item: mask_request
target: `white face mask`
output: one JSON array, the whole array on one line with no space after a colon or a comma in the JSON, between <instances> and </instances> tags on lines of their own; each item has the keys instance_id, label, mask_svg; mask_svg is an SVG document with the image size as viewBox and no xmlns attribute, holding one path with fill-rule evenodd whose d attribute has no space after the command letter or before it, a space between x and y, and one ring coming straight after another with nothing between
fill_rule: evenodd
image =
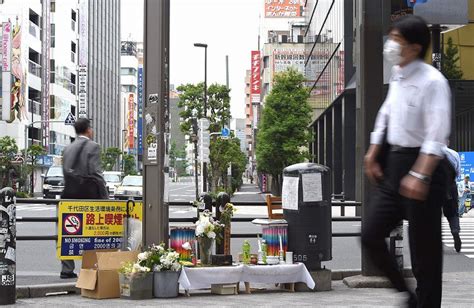
<instances>
[{"instance_id":1,"label":"white face mask","mask_svg":"<svg viewBox=\"0 0 474 308\"><path fill-rule=\"evenodd\" d=\"M391 39L389 39L385 42L384 47L383 54L385 59L390 63L394 65L399 65L402 61L403 59L401 55L402 47L399 43Z\"/></svg>"}]
</instances>

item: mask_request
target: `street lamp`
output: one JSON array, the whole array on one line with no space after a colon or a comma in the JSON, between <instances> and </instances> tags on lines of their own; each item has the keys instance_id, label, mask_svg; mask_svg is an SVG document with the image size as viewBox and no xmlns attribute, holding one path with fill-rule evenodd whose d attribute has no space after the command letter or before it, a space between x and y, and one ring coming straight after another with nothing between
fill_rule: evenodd
<instances>
[{"instance_id":1,"label":"street lamp","mask_svg":"<svg viewBox=\"0 0 474 308\"><path fill-rule=\"evenodd\" d=\"M204 98L203 102L204 108L204 118L207 118L207 49L208 45L203 43L194 43L194 47L204 48L205 52L204 63ZM203 161L202 165L202 169L203 181L202 179L203 187L203 192L207 192L207 163Z\"/></svg>"},{"instance_id":2,"label":"street lamp","mask_svg":"<svg viewBox=\"0 0 474 308\"><path fill-rule=\"evenodd\" d=\"M122 137L121 148L121 152L122 162L121 171L124 172L124 157L125 147L124 147L126 140L126 135L128 131L126 129L122 129Z\"/></svg>"}]
</instances>

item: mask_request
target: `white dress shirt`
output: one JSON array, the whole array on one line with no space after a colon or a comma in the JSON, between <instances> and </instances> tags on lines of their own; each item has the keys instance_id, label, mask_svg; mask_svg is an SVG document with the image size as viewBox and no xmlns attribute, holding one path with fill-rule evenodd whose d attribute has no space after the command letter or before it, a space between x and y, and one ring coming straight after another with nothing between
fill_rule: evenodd
<instances>
[{"instance_id":1,"label":"white dress shirt","mask_svg":"<svg viewBox=\"0 0 474 308\"><path fill-rule=\"evenodd\" d=\"M422 153L435 155L441 157L445 156L445 144L450 134L451 122L451 94L448 82L442 74L432 66L417 60L403 67L393 66L387 97L379 111L376 120L374 130L371 134L371 144L382 144L388 124L387 142L392 145L415 148L420 147Z\"/></svg>"},{"instance_id":2,"label":"white dress shirt","mask_svg":"<svg viewBox=\"0 0 474 308\"><path fill-rule=\"evenodd\" d=\"M445 148L446 156L446 157L455 170L456 176L457 177L459 177L461 172L460 173L461 166L460 168L461 163L460 162L460 158L459 154L455 151L447 147Z\"/></svg>"}]
</instances>

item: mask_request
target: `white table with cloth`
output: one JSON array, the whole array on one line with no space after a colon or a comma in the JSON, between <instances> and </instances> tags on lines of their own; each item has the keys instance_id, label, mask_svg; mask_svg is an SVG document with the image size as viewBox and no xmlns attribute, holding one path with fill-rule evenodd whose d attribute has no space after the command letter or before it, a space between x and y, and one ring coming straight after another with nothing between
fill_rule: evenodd
<instances>
[{"instance_id":1,"label":"white table with cloth","mask_svg":"<svg viewBox=\"0 0 474 308\"><path fill-rule=\"evenodd\" d=\"M243 265L215 267L184 267L181 272L179 279L180 287L186 291L186 295L191 290L211 288L212 285L221 284L238 284L240 281L245 283L247 294L250 290L250 283L291 284L291 288L294 292L294 283L301 282L305 283L311 289L315 288L315 283L303 262L297 264L263 265Z\"/></svg>"}]
</instances>

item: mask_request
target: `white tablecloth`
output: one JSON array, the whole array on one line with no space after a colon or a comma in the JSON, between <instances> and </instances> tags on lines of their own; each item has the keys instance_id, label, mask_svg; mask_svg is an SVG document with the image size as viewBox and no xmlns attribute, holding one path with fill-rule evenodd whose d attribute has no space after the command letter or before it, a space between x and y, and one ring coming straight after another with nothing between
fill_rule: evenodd
<instances>
[{"instance_id":1,"label":"white tablecloth","mask_svg":"<svg viewBox=\"0 0 474 308\"><path fill-rule=\"evenodd\" d=\"M315 283L304 264L300 263L298 264L288 264L265 266L260 266L242 265L236 266L214 267L183 268L179 280L180 285L184 290L210 288L212 284L228 284L240 282L259 283L289 283L304 282L311 289L315 288Z\"/></svg>"}]
</instances>

